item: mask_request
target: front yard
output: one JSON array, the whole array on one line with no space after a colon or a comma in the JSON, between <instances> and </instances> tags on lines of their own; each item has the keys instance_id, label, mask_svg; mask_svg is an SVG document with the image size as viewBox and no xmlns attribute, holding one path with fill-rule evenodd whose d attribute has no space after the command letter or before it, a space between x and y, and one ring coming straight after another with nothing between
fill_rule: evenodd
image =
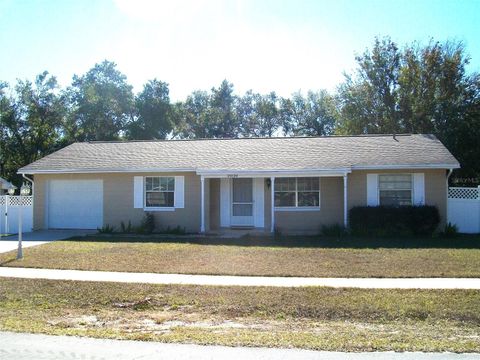
<instances>
[{"instance_id":1,"label":"front yard","mask_svg":"<svg viewBox=\"0 0 480 360\"><path fill-rule=\"evenodd\" d=\"M480 249L440 248L364 248L340 247L284 246L253 246L198 244L177 242L131 242L127 239L112 239L108 241L60 241L25 249L23 261L16 261L14 252L0 254L0 266L28 267L62 269L168 273L279 276L331 277L480 277ZM385 244L389 244L389 239L385 239Z\"/></svg>"},{"instance_id":2,"label":"front yard","mask_svg":"<svg viewBox=\"0 0 480 360\"><path fill-rule=\"evenodd\" d=\"M480 352L480 290L405 290L339 289L323 287L292 288L161 285L19 279L0 278L0 330L65 335L205 344L282 347L343 351L423 351ZM284 244L257 246L171 242L134 242L139 239L114 239L91 241L80 240L60 241L25 249L23 261L16 261L14 252L0 254L0 266L17 266L68 269L171 273L283 276L351 277L480 277L480 250L477 245L470 248L370 248L338 247Z\"/></svg>"},{"instance_id":3,"label":"front yard","mask_svg":"<svg viewBox=\"0 0 480 360\"><path fill-rule=\"evenodd\" d=\"M456 290L382 290L338 289L317 287L300 288L172 286L17 279L0 278L0 330L66 335L206 344L283 347L346 351L429 351L480 352L480 347L480 291Z\"/></svg>"}]
</instances>

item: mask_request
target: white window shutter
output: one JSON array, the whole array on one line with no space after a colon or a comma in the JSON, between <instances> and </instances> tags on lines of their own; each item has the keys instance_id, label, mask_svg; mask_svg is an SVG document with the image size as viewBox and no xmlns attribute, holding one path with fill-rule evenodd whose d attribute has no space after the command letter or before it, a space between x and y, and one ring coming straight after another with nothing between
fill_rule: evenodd
<instances>
[{"instance_id":1,"label":"white window shutter","mask_svg":"<svg viewBox=\"0 0 480 360\"><path fill-rule=\"evenodd\" d=\"M425 184L424 173L414 173L413 176L413 205L425 205Z\"/></svg>"},{"instance_id":2,"label":"white window shutter","mask_svg":"<svg viewBox=\"0 0 480 360\"><path fill-rule=\"evenodd\" d=\"M144 194L143 177L141 176L134 176L134 208L143 208L144 206Z\"/></svg>"},{"instance_id":3,"label":"white window shutter","mask_svg":"<svg viewBox=\"0 0 480 360\"><path fill-rule=\"evenodd\" d=\"M378 192L378 174L367 174L367 206L377 206L379 205Z\"/></svg>"},{"instance_id":4,"label":"white window shutter","mask_svg":"<svg viewBox=\"0 0 480 360\"><path fill-rule=\"evenodd\" d=\"M174 203L174 207L177 208L184 208L184 186L185 188L184 181L184 176L175 176L175 186Z\"/></svg>"}]
</instances>

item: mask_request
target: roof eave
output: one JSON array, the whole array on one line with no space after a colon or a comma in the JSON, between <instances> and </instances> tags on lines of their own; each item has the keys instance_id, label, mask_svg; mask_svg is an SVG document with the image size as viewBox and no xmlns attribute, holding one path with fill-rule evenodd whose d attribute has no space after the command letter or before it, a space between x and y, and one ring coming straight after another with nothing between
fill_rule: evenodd
<instances>
[{"instance_id":1,"label":"roof eave","mask_svg":"<svg viewBox=\"0 0 480 360\"><path fill-rule=\"evenodd\" d=\"M195 172L195 169L187 168L150 168L128 169L121 168L101 169L50 169L52 170L44 169L33 169L31 170L22 168L18 170L17 174L28 174L32 175L39 174L78 174L101 173L138 173L161 172Z\"/></svg>"},{"instance_id":2,"label":"roof eave","mask_svg":"<svg viewBox=\"0 0 480 360\"><path fill-rule=\"evenodd\" d=\"M278 177L301 176L342 176L352 172L350 167L346 167L344 168L334 168L312 169L270 169L262 170L252 169L248 170L220 169L211 170L199 169L195 172L201 176L215 178L242 177Z\"/></svg>"},{"instance_id":3,"label":"roof eave","mask_svg":"<svg viewBox=\"0 0 480 360\"><path fill-rule=\"evenodd\" d=\"M206 176L220 176L227 177L233 175L244 176L248 175L251 176L255 175L262 176L277 176L291 174L316 174L323 175L332 174L336 175L349 173L353 170L395 170L418 169L456 169L460 168L460 163L444 164L414 164L386 165L354 165L350 167L334 168L300 169L271 169L263 170L251 169L247 170L219 169L210 170L206 169L182 168L150 168L128 169L121 168L101 169L34 169L30 170L25 168L19 169L17 173L24 175L28 174L32 175L39 174L78 174L101 173L158 173L163 172L167 173L174 172L195 172L199 175Z\"/></svg>"}]
</instances>

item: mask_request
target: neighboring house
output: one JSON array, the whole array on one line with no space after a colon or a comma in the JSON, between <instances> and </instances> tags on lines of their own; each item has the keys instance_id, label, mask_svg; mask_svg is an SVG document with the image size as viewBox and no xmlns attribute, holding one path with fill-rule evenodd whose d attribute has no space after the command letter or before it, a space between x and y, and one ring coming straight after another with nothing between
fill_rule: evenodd
<instances>
[{"instance_id":1,"label":"neighboring house","mask_svg":"<svg viewBox=\"0 0 480 360\"><path fill-rule=\"evenodd\" d=\"M3 195L7 193L8 189L12 188L17 189L13 184L4 179L0 177L0 195Z\"/></svg>"},{"instance_id":2,"label":"neighboring house","mask_svg":"<svg viewBox=\"0 0 480 360\"><path fill-rule=\"evenodd\" d=\"M434 135L372 135L362 136L190 140L103 142L75 143L20 169L19 174L34 175L34 225L35 229L58 228L97 228L108 224L118 228L121 221L139 224L146 212L153 212L158 228L180 226L190 232L202 232L234 227L257 228L272 231L277 228L284 233L318 232L323 225L348 223L348 209L358 206L429 204L437 206L445 224L447 196L447 177L451 170L459 167L459 163Z\"/></svg>"}]
</instances>

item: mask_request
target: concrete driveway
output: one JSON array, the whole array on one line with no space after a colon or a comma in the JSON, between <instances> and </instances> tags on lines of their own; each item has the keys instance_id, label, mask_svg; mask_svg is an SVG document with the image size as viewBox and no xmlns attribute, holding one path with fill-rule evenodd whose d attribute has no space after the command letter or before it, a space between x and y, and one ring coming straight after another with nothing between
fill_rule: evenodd
<instances>
[{"instance_id":1,"label":"concrete driveway","mask_svg":"<svg viewBox=\"0 0 480 360\"><path fill-rule=\"evenodd\" d=\"M25 248L39 245L47 243L52 241L66 239L76 236L84 236L91 233L95 233L97 230L38 230L40 231L28 232L23 234L22 246ZM0 241L0 253L8 252L17 249L18 243L18 235L13 235L6 237L2 237Z\"/></svg>"},{"instance_id":2,"label":"concrete driveway","mask_svg":"<svg viewBox=\"0 0 480 360\"><path fill-rule=\"evenodd\" d=\"M0 360L13 360L34 359L38 360L71 359L102 359L131 360L135 359L150 360L166 359L173 360L253 359L264 360L387 360L480 360L480 354L427 353L411 352L398 353L390 352L350 353L314 351L294 349L256 348L213 346L204 346L185 344L165 344L153 342L127 341L58 336L0 332Z\"/></svg>"}]
</instances>

